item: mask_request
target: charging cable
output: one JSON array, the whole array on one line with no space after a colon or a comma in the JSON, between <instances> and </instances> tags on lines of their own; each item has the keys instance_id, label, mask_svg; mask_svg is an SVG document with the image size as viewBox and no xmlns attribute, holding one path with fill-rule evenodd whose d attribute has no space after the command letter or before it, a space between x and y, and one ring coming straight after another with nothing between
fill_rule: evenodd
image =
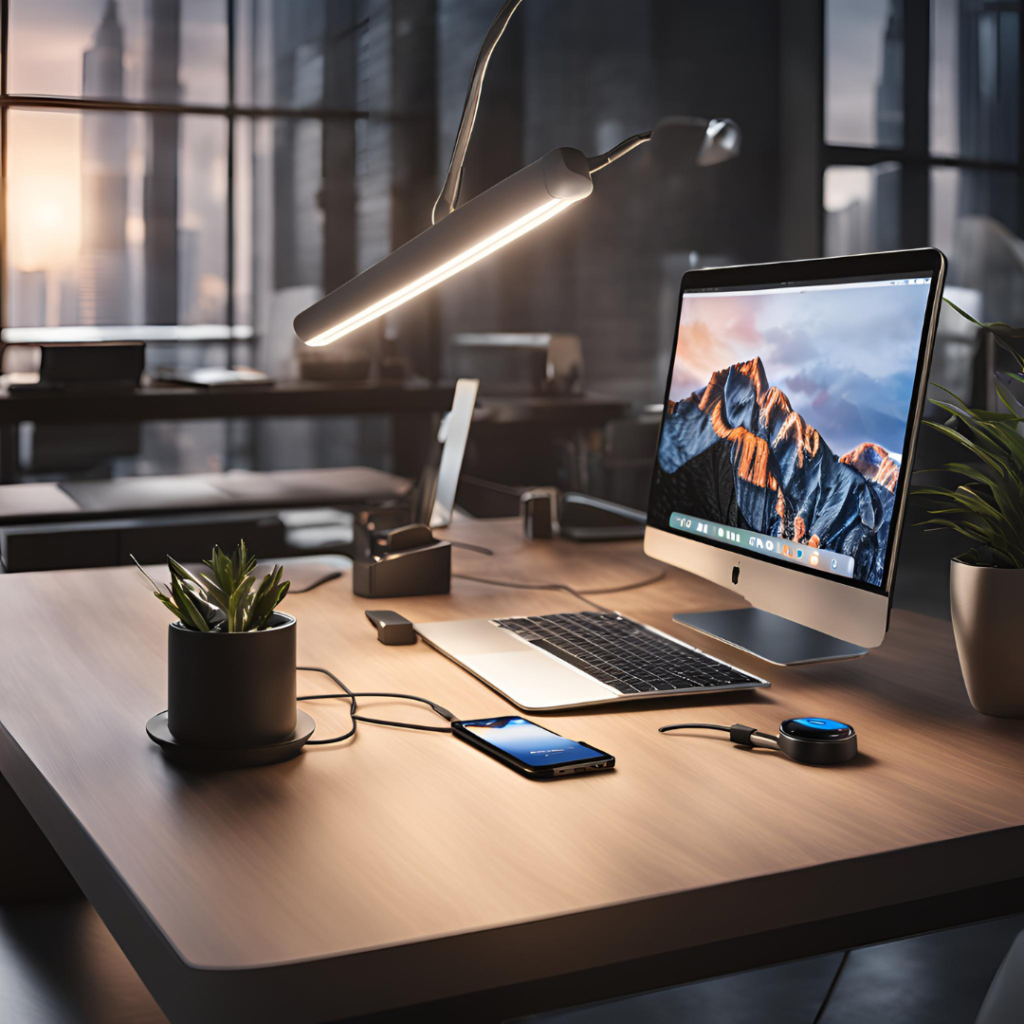
<instances>
[{"instance_id":1,"label":"charging cable","mask_svg":"<svg viewBox=\"0 0 1024 1024\"><path fill-rule=\"evenodd\" d=\"M776 737L760 732L754 728L740 724L735 724L731 726L703 723L686 723L661 727L658 731L662 733L685 729L702 729L728 732L730 741L740 746L753 747L760 746L778 750L778 743Z\"/></svg>"},{"instance_id":2,"label":"charging cable","mask_svg":"<svg viewBox=\"0 0 1024 1024\"><path fill-rule=\"evenodd\" d=\"M665 570L653 576L633 583L614 587L593 589L582 591L567 585L555 583L528 583L499 580L458 573L452 573L453 578L494 586L516 589L558 591L568 593L584 603L601 612L607 612L611 610L590 599L587 595L594 594L598 595L623 592L648 586L661 581L667 574Z\"/></svg>"},{"instance_id":3,"label":"charging cable","mask_svg":"<svg viewBox=\"0 0 1024 1024\"><path fill-rule=\"evenodd\" d=\"M451 733L451 726L432 726L372 718L359 714L357 699L375 697L392 698L417 702L427 705L440 717L449 723L457 719L454 714L437 703L425 698L408 694L385 692L354 692L339 678L327 669L316 667L297 667L297 671L316 672L328 676L343 692L302 696L296 699L301 702L305 701L329 699L343 699L351 701L350 710L352 726L345 734L334 737L322 739L309 739L307 745L322 745L338 743L348 739L355 735L359 722L423 731L445 733Z\"/></svg>"}]
</instances>

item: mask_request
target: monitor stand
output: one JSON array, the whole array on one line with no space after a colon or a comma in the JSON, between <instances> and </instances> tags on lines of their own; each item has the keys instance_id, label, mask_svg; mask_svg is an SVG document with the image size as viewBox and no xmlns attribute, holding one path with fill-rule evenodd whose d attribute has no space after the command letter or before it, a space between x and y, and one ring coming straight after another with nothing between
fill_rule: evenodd
<instances>
[{"instance_id":1,"label":"monitor stand","mask_svg":"<svg viewBox=\"0 0 1024 1024\"><path fill-rule=\"evenodd\" d=\"M675 614L674 621L774 664L788 666L857 658L868 654L867 649L854 645L818 631L756 608L742 608L715 612Z\"/></svg>"}]
</instances>

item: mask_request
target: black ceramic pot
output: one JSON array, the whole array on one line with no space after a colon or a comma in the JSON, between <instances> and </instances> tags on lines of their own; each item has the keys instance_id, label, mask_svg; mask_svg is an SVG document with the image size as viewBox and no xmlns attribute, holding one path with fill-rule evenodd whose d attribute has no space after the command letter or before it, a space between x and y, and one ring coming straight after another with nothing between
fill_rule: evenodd
<instances>
[{"instance_id":1,"label":"black ceramic pot","mask_svg":"<svg viewBox=\"0 0 1024 1024\"><path fill-rule=\"evenodd\" d=\"M286 614L275 611L266 630L237 633L207 633L191 630L176 622L168 627L168 729L178 742L193 746L224 748L254 747L278 742L289 736L296 728L296 619Z\"/></svg>"}]
</instances>

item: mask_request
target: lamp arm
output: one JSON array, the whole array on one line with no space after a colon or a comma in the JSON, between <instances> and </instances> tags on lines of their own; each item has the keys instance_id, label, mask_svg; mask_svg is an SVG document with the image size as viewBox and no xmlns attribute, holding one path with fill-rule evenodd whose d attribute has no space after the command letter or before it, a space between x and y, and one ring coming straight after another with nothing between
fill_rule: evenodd
<instances>
[{"instance_id":1,"label":"lamp arm","mask_svg":"<svg viewBox=\"0 0 1024 1024\"><path fill-rule=\"evenodd\" d=\"M652 139L654 130L632 136L621 142L605 153L588 159L587 163L588 169L592 174L603 169L616 161L629 152Z\"/></svg>"},{"instance_id":2,"label":"lamp arm","mask_svg":"<svg viewBox=\"0 0 1024 1024\"><path fill-rule=\"evenodd\" d=\"M431 221L435 224L454 210L458 199L462 181L464 163L479 106L483 82L490 58L504 32L506 27L522 0L506 0L495 17L485 37L474 68L458 132L443 187L434 205Z\"/></svg>"},{"instance_id":3,"label":"lamp arm","mask_svg":"<svg viewBox=\"0 0 1024 1024\"><path fill-rule=\"evenodd\" d=\"M454 210L457 204L462 184L464 165L479 106L483 83L490 59L508 24L523 0L505 0L490 26L483 42L475 64L463 112L444 183L432 211L432 223L436 224ZM629 137L606 153L588 160L588 169L592 173L603 169L633 149L651 140L653 131ZM692 117L679 117L675 122L701 127L708 125L707 119Z\"/></svg>"},{"instance_id":4,"label":"lamp arm","mask_svg":"<svg viewBox=\"0 0 1024 1024\"><path fill-rule=\"evenodd\" d=\"M605 153L588 159L588 168L591 173L599 171L610 165L629 152L652 139L655 130L651 130L628 138ZM673 124L705 129L709 123L707 118L691 116L675 116L670 119Z\"/></svg>"}]
</instances>

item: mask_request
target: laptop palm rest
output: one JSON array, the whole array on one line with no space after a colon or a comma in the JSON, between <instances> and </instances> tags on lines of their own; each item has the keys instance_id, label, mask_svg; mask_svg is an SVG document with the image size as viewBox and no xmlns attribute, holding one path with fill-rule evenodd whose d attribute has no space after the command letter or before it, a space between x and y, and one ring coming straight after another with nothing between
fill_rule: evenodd
<instances>
[{"instance_id":1,"label":"laptop palm rest","mask_svg":"<svg viewBox=\"0 0 1024 1024\"><path fill-rule=\"evenodd\" d=\"M507 631L485 620L462 620L464 621L415 624L415 629L427 642L525 710L544 710L617 699L617 693L544 652L534 649Z\"/></svg>"}]
</instances>

